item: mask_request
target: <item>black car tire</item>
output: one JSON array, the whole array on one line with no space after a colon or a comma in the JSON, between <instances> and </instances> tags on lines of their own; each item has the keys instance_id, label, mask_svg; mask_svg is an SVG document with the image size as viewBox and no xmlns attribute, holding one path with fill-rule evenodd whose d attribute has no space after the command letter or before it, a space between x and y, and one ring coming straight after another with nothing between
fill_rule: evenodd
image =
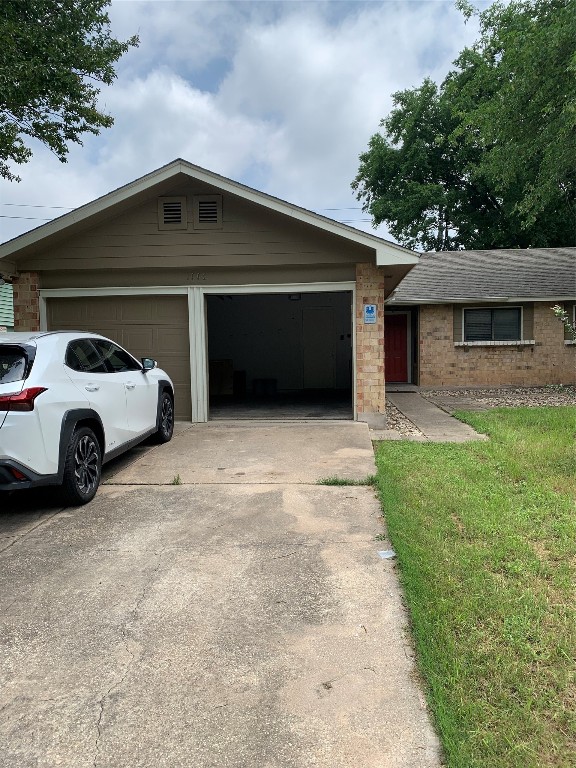
<instances>
[{"instance_id":1,"label":"black car tire","mask_svg":"<svg viewBox=\"0 0 576 768\"><path fill-rule=\"evenodd\" d=\"M172 396L169 392L165 391L160 395L159 408L158 429L154 437L155 441L161 444L169 442L172 439L174 427L174 404Z\"/></svg>"},{"instance_id":2,"label":"black car tire","mask_svg":"<svg viewBox=\"0 0 576 768\"><path fill-rule=\"evenodd\" d=\"M102 458L100 445L93 431L87 427L81 427L73 433L66 452L62 488L61 486L63 501L68 504L74 506L86 504L94 498L100 483Z\"/></svg>"}]
</instances>

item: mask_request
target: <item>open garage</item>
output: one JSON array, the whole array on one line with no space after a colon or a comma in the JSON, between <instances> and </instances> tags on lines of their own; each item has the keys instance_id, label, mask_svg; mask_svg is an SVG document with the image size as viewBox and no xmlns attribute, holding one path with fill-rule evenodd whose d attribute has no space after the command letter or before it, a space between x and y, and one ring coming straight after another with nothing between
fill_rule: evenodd
<instances>
[{"instance_id":1,"label":"open garage","mask_svg":"<svg viewBox=\"0 0 576 768\"><path fill-rule=\"evenodd\" d=\"M206 296L208 339L210 418L298 417L321 418L353 418L352 391L353 346L352 325L352 292L297 292L277 294L219 294Z\"/></svg>"}]
</instances>

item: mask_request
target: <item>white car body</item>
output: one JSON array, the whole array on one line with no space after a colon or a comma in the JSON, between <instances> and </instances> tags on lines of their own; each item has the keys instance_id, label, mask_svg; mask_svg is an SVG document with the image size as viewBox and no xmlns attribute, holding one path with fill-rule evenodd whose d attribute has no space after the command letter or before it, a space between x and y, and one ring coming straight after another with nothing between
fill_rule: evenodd
<instances>
[{"instance_id":1,"label":"white car body","mask_svg":"<svg viewBox=\"0 0 576 768\"><path fill-rule=\"evenodd\" d=\"M147 368L113 341L92 332L0 333L0 491L28 487L62 483L66 450L74 430L83 425L90 428L97 437L100 449L100 463L104 463L159 430L159 403L163 393L168 393L173 400L173 384L168 375L150 360ZM26 352L27 365L18 367L17 350ZM91 354L89 362L94 361L94 370L86 370L88 357L78 358L87 351ZM123 363L131 370L116 370ZM13 348L14 358L9 357Z\"/></svg>"}]
</instances>

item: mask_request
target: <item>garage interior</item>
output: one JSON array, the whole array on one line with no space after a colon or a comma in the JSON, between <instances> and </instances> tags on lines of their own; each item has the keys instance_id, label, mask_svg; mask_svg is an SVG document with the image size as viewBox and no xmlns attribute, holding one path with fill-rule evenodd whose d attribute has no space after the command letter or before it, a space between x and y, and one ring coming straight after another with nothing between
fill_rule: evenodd
<instances>
[{"instance_id":1,"label":"garage interior","mask_svg":"<svg viewBox=\"0 0 576 768\"><path fill-rule=\"evenodd\" d=\"M209 372L209 419L353 419L352 390L352 292L344 291L270 294L219 294L206 296Z\"/></svg>"}]
</instances>

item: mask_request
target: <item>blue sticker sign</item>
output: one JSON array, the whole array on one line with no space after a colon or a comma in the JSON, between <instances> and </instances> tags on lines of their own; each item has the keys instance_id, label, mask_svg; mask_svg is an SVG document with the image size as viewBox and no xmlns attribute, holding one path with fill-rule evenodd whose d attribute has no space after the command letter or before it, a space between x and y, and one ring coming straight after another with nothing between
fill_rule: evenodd
<instances>
[{"instance_id":1,"label":"blue sticker sign","mask_svg":"<svg viewBox=\"0 0 576 768\"><path fill-rule=\"evenodd\" d=\"M377 319L377 304L364 304L364 324L375 324Z\"/></svg>"}]
</instances>

